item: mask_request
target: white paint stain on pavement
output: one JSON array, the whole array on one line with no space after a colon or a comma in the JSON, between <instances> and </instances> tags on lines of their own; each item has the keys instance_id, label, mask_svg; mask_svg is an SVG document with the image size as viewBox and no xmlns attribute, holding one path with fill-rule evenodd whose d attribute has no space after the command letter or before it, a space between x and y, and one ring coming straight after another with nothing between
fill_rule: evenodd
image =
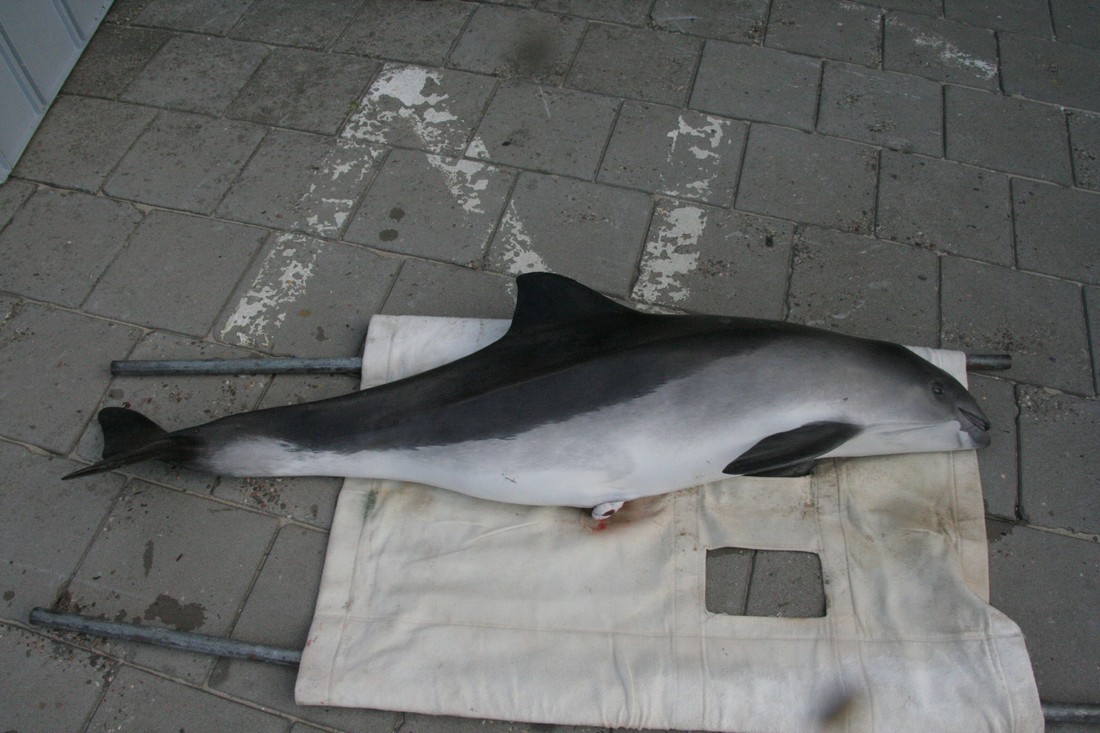
<instances>
[{"instance_id":1,"label":"white paint stain on pavement","mask_svg":"<svg viewBox=\"0 0 1100 733\"><path fill-rule=\"evenodd\" d=\"M530 235L526 232L522 221L519 217L513 201L508 207L501 223L501 241L503 248L500 254L500 258L506 272L517 275L529 272L546 271L551 271L539 254L534 251Z\"/></svg>"},{"instance_id":2,"label":"white paint stain on pavement","mask_svg":"<svg viewBox=\"0 0 1100 733\"><path fill-rule=\"evenodd\" d=\"M700 167L711 170L711 174L677 187L666 188L665 192L671 195L705 198L711 193L711 189L720 169L719 151L729 122L705 115L703 125L696 126L686 121L684 115L679 115L677 128L666 134L672 140L667 159L670 164L679 147L698 161L712 161Z\"/></svg>"},{"instance_id":3,"label":"white paint stain on pavement","mask_svg":"<svg viewBox=\"0 0 1100 733\"><path fill-rule=\"evenodd\" d=\"M706 116L706 124L697 127L690 124L680 114L677 128L666 134L672 141L668 158L670 162L683 135L693 140L686 141L689 152L696 158L701 160L718 157L717 151L723 138L725 122L714 117Z\"/></svg>"},{"instance_id":4,"label":"white paint stain on pavement","mask_svg":"<svg viewBox=\"0 0 1100 733\"><path fill-rule=\"evenodd\" d=\"M302 235L283 234L278 237L274 248L265 256L253 281L228 318L219 336L223 342L255 348L272 348L273 332L285 322L288 313L305 294L308 282L313 275L319 251L315 246L308 246L308 238Z\"/></svg>"},{"instance_id":5,"label":"white paint stain on pavement","mask_svg":"<svg viewBox=\"0 0 1100 733\"><path fill-rule=\"evenodd\" d=\"M358 196L383 153L382 149L368 144L349 140L338 140L319 163L308 190L297 203L296 207L299 217L293 228L311 232L321 236L330 237L338 236L355 207Z\"/></svg>"},{"instance_id":6,"label":"white paint stain on pavement","mask_svg":"<svg viewBox=\"0 0 1100 733\"><path fill-rule=\"evenodd\" d=\"M457 119L447 106L450 95L431 89L439 89L441 75L439 71L416 66L402 65L387 65L363 98L358 112L351 117L342 134L344 138L377 142L387 142L387 132L397 125L410 129L425 147L439 153L446 144L447 130L439 126Z\"/></svg>"},{"instance_id":7,"label":"white paint stain on pavement","mask_svg":"<svg viewBox=\"0 0 1100 733\"><path fill-rule=\"evenodd\" d=\"M429 164L443 175L445 184L459 206L468 213L475 214L485 213L482 207L481 193L487 190L489 184L488 165L462 159L450 159L428 154L427 159Z\"/></svg>"},{"instance_id":8,"label":"white paint stain on pavement","mask_svg":"<svg viewBox=\"0 0 1100 733\"><path fill-rule=\"evenodd\" d=\"M678 205L663 212L659 211L657 216L663 217L655 238L647 243L646 250L642 260L640 276L632 294L633 299L647 302L668 301L679 304L691 294L683 278L699 265L699 242L706 226L707 214L705 209L690 205Z\"/></svg>"},{"instance_id":9,"label":"white paint stain on pavement","mask_svg":"<svg viewBox=\"0 0 1100 733\"><path fill-rule=\"evenodd\" d=\"M998 66L996 62L978 58L964 51L949 40L941 36L924 32L907 25L904 21L894 18L889 18L888 23L914 31L913 41L916 46L930 49L938 54L945 66L963 69L971 70L988 80L995 78L998 71Z\"/></svg>"}]
</instances>

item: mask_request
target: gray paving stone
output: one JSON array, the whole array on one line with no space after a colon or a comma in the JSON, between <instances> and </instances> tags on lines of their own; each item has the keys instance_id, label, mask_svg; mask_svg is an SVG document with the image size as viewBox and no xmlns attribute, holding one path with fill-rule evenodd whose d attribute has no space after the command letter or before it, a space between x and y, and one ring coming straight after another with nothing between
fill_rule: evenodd
<instances>
[{"instance_id":1,"label":"gray paving stone","mask_svg":"<svg viewBox=\"0 0 1100 733\"><path fill-rule=\"evenodd\" d=\"M224 35L240 18L252 3L252 0L195 0L185 3L180 3L175 0L152 0L137 16L134 22L139 25L146 25L207 34Z\"/></svg>"},{"instance_id":2,"label":"gray paving stone","mask_svg":"<svg viewBox=\"0 0 1100 733\"><path fill-rule=\"evenodd\" d=\"M239 376L218 378L194 376L190 377L114 377L98 407L119 406L135 409L169 430L182 429L230 414L253 409L270 380L267 376ZM237 349L160 332L152 332L145 335L129 357L135 359L166 359L241 358L255 355ZM152 481L206 494L220 482L217 477L154 461L129 465L124 473ZM84 431L76 450L78 456L89 463L100 459L103 444L100 426L93 419ZM109 359L125 358L125 352L108 357L83 362L84 368L95 373L107 374Z\"/></svg>"},{"instance_id":3,"label":"gray paving stone","mask_svg":"<svg viewBox=\"0 0 1100 733\"><path fill-rule=\"evenodd\" d=\"M680 201L661 200L657 205L639 267L639 275L631 294L633 300L699 312L778 319L782 318L793 236L793 224Z\"/></svg>"},{"instance_id":4,"label":"gray paving stone","mask_svg":"<svg viewBox=\"0 0 1100 733\"><path fill-rule=\"evenodd\" d=\"M818 101L818 85L821 74L821 61L807 57L760 47L710 41L705 46L691 98L693 108L737 118L781 124L808 130L813 130Z\"/></svg>"},{"instance_id":5,"label":"gray paving stone","mask_svg":"<svg viewBox=\"0 0 1100 733\"><path fill-rule=\"evenodd\" d=\"M472 3L447 0L432 2L393 3L388 0L369 0L346 28L333 50L434 66L441 66L452 45L464 27L469 16L476 6Z\"/></svg>"},{"instance_id":6,"label":"gray paving stone","mask_svg":"<svg viewBox=\"0 0 1100 733\"><path fill-rule=\"evenodd\" d=\"M71 577L84 553L122 488L123 479L115 475L101 475L85 481L61 482L59 476L77 469L79 465L6 442L0 442L0 462L5 468L4 490L0 495L0 533L4 538L4 559L0 563L0 615L24 623L33 607L50 605L63 584Z\"/></svg>"},{"instance_id":7,"label":"gray paving stone","mask_svg":"<svg viewBox=\"0 0 1100 733\"><path fill-rule=\"evenodd\" d=\"M325 236L338 236L346 225L361 195L379 168L384 149L367 143L274 129L268 134L217 208L218 216L280 229L292 229Z\"/></svg>"},{"instance_id":8,"label":"gray paving stone","mask_svg":"<svg viewBox=\"0 0 1100 733\"><path fill-rule=\"evenodd\" d=\"M614 121L619 101L615 99L572 90L544 88L538 85L519 82L504 82L491 102L467 151L467 156L497 163L588 179L593 178Z\"/></svg>"},{"instance_id":9,"label":"gray paving stone","mask_svg":"<svg viewBox=\"0 0 1100 733\"><path fill-rule=\"evenodd\" d=\"M360 353L369 317L380 308L401 264L397 259L384 257L357 246L325 241L302 235L280 234L272 237L241 282L215 327L215 337L224 343L252 348L272 353L305 356L349 356Z\"/></svg>"},{"instance_id":10,"label":"gray paving stone","mask_svg":"<svg viewBox=\"0 0 1100 733\"><path fill-rule=\"evenodd\" d=\"M0 401L5 405L0 417L0 431L3 435L63 454L69 452L109 382L106 366L112 359L124 358L138 339L138 330L91 318L34 304L24 304L0 331Z\"/></svg>"},{"instance_id":11,"label":"gray paving stone","mask_svg":"<svg viewBox=\"0 0 1100 733\"><path fill-rule=\"evenodd\" d=\"M768 21L765 45L799 53L855 63L873 67L879 65L882 27L882 14L878 9L851 3L837 3L826 0L775 0Z\"/></svg>"},{"instance_id":12,"label":"gray paving stone","mask_svg":"<svg viewBox=\"0 0 1100 733\"><path fill-rule=\"evenodd\" d=\"M754 550L732 547L709 549L706 554L705 597L705 606L708 612L732 615L745 615L745 608L752 571Z\"/></svg>"},{"instance_id":13,"label":"gray paving stone","mask_svg":"<svg viewBox=\"0 0 1100 733\"><path fill-rule=\"evenodd\" d=\"M388 297L381 312L392 315L409 315L490 318L511 318L514 308L514 281L499 274L456 267L439 263L420 260L408 260L402 267L401 272Z\"/></svg>"},{"instance_id":14,"label":"gray paving stone","mask_svg":"<svg viewBox=\"0 0 1100 733\"><path fill-rule=\"evenodd\" d=\"M1100 11L1094 3L1087 0L1051 0L1051 8L1056 36L1061 42L1096 48L1100 48Z\"/></svg>"},{"instance_id":15,"label":"gray paving stone","mask_svg":"<svg viewBox=\"0 0 1100 733\"><path fill-rule=\"evenodd\" d=\"M1022 507L1025 516L1031 524L1095 534L1100 533L1100 504L1095 500L1100 486L1100 458L1095 450L1095 436L1100 433L1100 401L1069 396L1052 390L1021 385L1018 392L1020 408L1021 483Z\"/></svg>"},{"instance_id":16,"label":"gray paving stone","mask_svg":"<svg viewBox=\"0 0 1100 733\"><path fill-rule=\"evenodd\" d=\"M146 64L173 35L169 32L155 29L126 27L104 22L93 36L87 47L66 81L63 89L65 93L111 98L116 98L136 76Z\"/></svg>"},{"instance_id":17,"label":"gray paving stone","mask_svg":"<svg viewBox=\"0 0 1100 733\"><path fill-rule=\"evenodd\" d=\"M161 328L201 337L209 332L227 294L231 291L261 245L266 234L264 230L167 211L153 211L139 226L126 247L110 266L85 303L86 311L153 328Z\"/></svg>"},{"instance_id":18,"label":"gray paving stone","mask_svg":"<svg viewBox=\"0 0 1100 733\"><path fill-rule=\"evenodd\" d=\"M10 673L5 675L3 697L5 701L2 722L6 729L14 731L79 731L100 700L103 689L110 681L115 671L115 664L107 659L7 625L0 625L0 665Z\"/></svg>"},{"instance_id":19,"label":"gray paving stone","mask_svg":"<svg viewBox=\"0 0 1100 733\"><path fill-rule=\"evenodd\" d=\"M639 3L634 0L540 0L539 9L544 11L579 16L599 20L638 26L646 24L648 16L646 3Z\"/></svg>"},{"instance_id":20,"label":"gray paving stone","mask_svg":"<svg viewBox=\"0 0 1100 733\"><path fill-rule=\"evenodd\" d=\"M232 635L234 639L297 649L304 648L320 581L327 541L326 534L287 525L281 529L244 606ZM210 686L223 693L286 712L305 719L350 730L388 732L394 730L401 718L400 713L296 706L293 699L294 671L270 665L238 660L221 660L215 665L210 678Z\"/></svg>"},{"instance_id":21,"label":"gray paving stone","mask_svg":"<svg viewBox=\"0 0 1100 733\"><path fill-rule=\"evenodd\" d=\"M1078 186L1100 191L1100 139L1100 116L1081 112L1070 112L1068 116L1075 182Z\"/></svg>"},{"instance_id":22,"label":"gray paving stone","mask_svg":"<svg viewBox=\"0 0 1100 733\"><path fill-rule=\"evenodd\" d=\"M631 286L651 209L649 197L641 193L547 175L522 173L485 261L490 269L515 275L532 271L552 271L578 279L590 287L614 295L625 296Z\"/></svg>"},{"instance_id":23,"label":"gray paving stone","mask_svg":"<svg viewBox=\"0 0 1100 733\"><path fill-rule=\"evenodd\" d=\"M559 84L565 76L585 28L585 21L577 18L516 8L480 4L450 55L449 65L459 69L510 77L518 77L549 84Z\"/></svg>"},{"instance_id":24,"label":"gray paving stone","mask_svg":"<svg viewBox=\"0 0 1100 733\"><path fill-rule=\"evenodd\" d=\"M268 709L285 713L326 726L325 730L335 729L357 733L390 733L397 730L404 716L399 712L349 708L332 708L296 705L294 698L296 670L279 665L243 660L218 660L215 664L209 680L210 687L239 699L259 704ZM304 733L320 733L319 729L296 722L292 730ZM447 718L444 725L455 719Z\"/></svg>"},{"instance_id":25,"label":"gray paving stone","mask_svg":"<svg viewBox=\"0 0 1100 733\"><path fill-rule=\"evenodd\" d=\"M941 324L942 346L977 353L1010 353L1014 366L1005 376L1015 380L1063 389L1079 394L1092 393L1092 379L1080 286L1068 282L953 257L945 257L942 262Z\"/></svg>"},{"instance_id":26,"label":"gray paving stone","mask_svg":"<svg viewBox=\"0 0 1100 733\"><path fill-rule=\"evenodd\" d=\"M15 214L10 223L0 234L0 250L5 253L5 266L0 269L0 289L73 307L81 303L141 219L140 213L131 205L85 194L43 189L36 192Z\"/></svg>"},{"instance_id":27,"label":"gray paving stone","mask_svg":"<svg viewBox=\"0 0 1100 733\"><path fill-rule=\"evenodd\" d=\"M284 526L280 530L266 558L233 630L232 638L240 640L288 648L303 648L306 642L321 579L328 537L325 533L294 526Z\"/></svg>"},{"instance_id":28,"label":"gray paving stone","mask_svg":"<svg viewBox=\"0 0 1100 733\"><path fill-rule=\"evenodd\" d=\"M215 119L199 115L176 112L162 112L135 143L103 187L109 195L155 205L203 213L211 213L263 137L264 129L248 123ZM164 175L166 170L172 171L172 175Z\"/></svg>"},{"instance_id":29,"label":"gray paving stone","mask_svg":"<svg viewBox=\"0 0 1100 733\"><path fill-rule=\"evenodd\" d=\"M215 635L227 635L277 528L277 520L190 494L137 481L126 487L70 584L62 605L88 615ZM103 642L107 649L134 663L150 666L196 683L202 681L213 661L207 657L128 642Z\"/></svg>"},{"instance_id":30,"label":"gray paving stone","mask_svg":"<svg viewBox=\"0 0 1100 733\"><path fill-rule=\"evenodd\" d=\"M1090 338L1090 345L1093 362L1094 380L1096 393L1100 396L1100 288L1086 287L1084 289Z\"/></svg>"},{"instance_id":31,"label":"gray paving stone","mask_svg":"<svg viewBox=\"0 0 1100 733\"><path fill-rule=\"evenodd\" d=\"M796 241L789 300L789 320L858 336L883 339L911 345L934 346L938 345L938 258L932 253L911 247L860 236L812 227L806 229Z\"/></svg>"},{"instance_id":32,"label":"gray paving stone","mask_svg":"<svg viewBox=\"0 0 1100 733\"><path fill-rule=\"evenodd\" d=\"M304 4L293 0L256 0L229 33L232 37L261 42L317 49L327 48L336 40L355 14L361 4L360 0L324 0Z\"/></svg>"},{"instance_id":33,"label":"gray paving stone","mask_svg":"<svg viewBox=\"0 0 1100 733\"><path fill-rule=\"evenodd\" d=\"M941 155L943 146L942 123L942 95L940 85L917 77L840 64L831 63L826 65L822 80L822 87L817 129L825 133L909 152L918 152L936 156Z\"/></svg>"},{"instance_id":34,"label":"gray paving stone","mask_svg":"<svg viewBox=\"0 0 1100 733\"><path fill-rule=\"evenodd\" d=\"M990 168L1068 184L1072 181L1065 119L1057 108L1024 100L948 85L945 92L946 157Z\"/></svg>"},{"instance_id":35,"label":"gray paving stone","mask_svg":"<svg viewBox=\"0 0 1100 733\"><path fill-rule=\"evenodd\" d=\"M975 397L991 424L991 445L977 452L986 512L992 515L1014 520L1017 516L1019 497L1017 419L1018 413L1013 384L1005 380L970 373L968 377L970 393Z\"/></svg>"},{"instance_id":36,"label":"gray paving stone","mask_svg":"<svg viewBox=\"0 0 1100 733\"><path fill-rule=\"evenodd\" d=\"M439 154L462 155L495 87L495 81L483 76L450 70L440 70L401 64L387 64L379 74L348 121L341 134L345 139L416 148Z\"/></svg>"},{"instance_id":37,"label":"gray paving stone","mask_svg":"<svg viewBox=\"0 0 1100 733\"><path fill-rule=\"evenodd\" d=\"M786 551L757 551L755 555L745 614L749 616L760 616L798 618L821 617L825 615L825 598L820 558L815 553Z\"/></svg>"},{"instance_id":38,"label":"gray paving stone","mask_svg":"<svg viewBox=\"0 0 1100 733\"><path fill-rule=\"evenodd\" d=\"M1100 49L1090 49L1016 34L1002 33L1000 39L1003 84L1006 92L1061 105L1100 111L1100 87L1096 79L1096 71L1100 66Z\"/></svg>"},{"instance_id":39,"label":"gray paving stone","mask_svg":"<svg viewBox=\"0 0 1100 733\"><path fill-rule=\"evenodd\" d=\"M132 23L135 19L145 8L145 6L149 4L150 0L115 0L107 11L103 22L108 24L127 25Z\"/></svg>"},{"instance_id":40,"label":"gray paving stone","mask_svg":"<svg viewBox=\"0 0 1100 733\"><path fill-rule=\"evenodd\" d=\"M207 36L179 35L166 43L119 97L125 101L215 115L223 113L268 53L265 47L258 44Z\"/></svg>"},{"instance_id":41,"label":"gray paving stone","mask_svg":"<svg viewBox=\"0 0 1100 733\"><path fill-rule=\"evenodd\" d=\"M0 184L0 233L5 228L15 214L31 196L36 189L34 185L10 178L7 182Z\"/></svg>"},{"instance_id":42,"label":"gray paving stone","mask_svg":"<svg viewBox=\"0 0 1100 733\"><path fill-rule=\"evenodd\" d=\"M507 199L516 174L486 164L463 159L447 158L415 151L396 150L391 153L348 228L345 239L379 249L465 265L480 263Z\"/></svg>"},{"instance_id":43,"label":"gray paving stone","mask_svg":"<svg viewBox=\"0 0 1100 733\"><path fill-rule=\"evenodd\" d=\"M859 233L870 233L873 227L878 157L878 150L860 144L777 127L755 125L750 131L736 203L738 209Z\"/></svg>"},{"instance_id":44,"label":"gray paving stone","mask_svg":"<svg viewBox=\"0 0 1100 733\"><path fill-rule=\"evenodd\" d=\"M1019 264L1021 268L1100 285L1100 260L1096 243L1100 240L1100 194L1081 191L1016 178L1012 183L1014 212L1016 223L1016 247Z\"/></svg>"},{"instance_id":45,"label":"gray paving stone","mask_svg":"<svg viewBox=\"0 0 1100 733\"><path fill-rule=\"evenodd\" d=\"M765 0L657 0L650 15L654 25L664 29L716 39L752 44L759 43L764 34L769 3Z\"/></svg>"},{"instance_id":46,"label":"gray paving stone","mask_svg":"<svg viewBox=\"0 0 1100 733\"><path fill-rule=\"evenodd\" d=\"M185 730L189 733L219 733L226 730L251 731L258 733L283 733L290 724L284 719L178 683L135 669L124 667L111 682L103 699L85 730L89 733L105 733L109 731Z\"/></svg>"},{"instance_id":47,"label":"gray paving stone","mask_svg":"<svg viewBox=\"0 0 1100 733\"><path fill-rule=\"evenodd\" d=\"M638 29L602 23L590 23L567 79L568 86L587 91L676 105L686 102L703 42L685 35L649 29Z\"/></svg>"},{"instance_id":48,"label":"gray paving stone","mask_svg":"<svg viewBox=\"0 0 1100 733\"><path fill-rule=\"evenodd\" d=\"M379 63L363 59L289 48L275 48L248 82L225 114L229 117L264 124L332 135L339 131L348 115L349 107L358 104L369 81L380 68Z\"/></svg>"},{"instance_id":49,"label":"gray paving stone","mask_svg":"<svg viewBox=\"0 0 1100 733\"><path fill-rule=\"evenodd\" d=\"M1007 265L1014 264L1009 179L1001 174L945 161L885 151L882 156L879 189L877 235L883 237L936 250Z\"/></svg>"},{"instance_id":50,"label":"gray paving stone","mask_svg":"<svg viewBox=\"0 0 1100 733\"><path fill-rule=\"evenodd\" d=\"M876 0L875 4L889 10L897 10L936 16L942 13L943 0Z\"/></svg>"},{"instance_id":51,"label":"gray paving stone","mask_svg":"<svg viewBox=\"0 0 1100 733\"><path fill-rule=\"evenodd\" d=\"M1051 25L1049 8L1047 0L1014 0L1007 2L1000 0L945 0L945 14L948 19L974 26L1021 33L1042 37L1051 37Z\"/></svg>"},{"instance_id":52,"label":"gray paving stone","mask_svg":"<svg viewBox=\"0 0 1100 733\"><path fill-rule=\"evenodd\" d=\"M1100 617L1094 611L1100 603L1100 543L1065 537L1021 526L990 521L988 532L989 538L991 602L1021 626L1026 639L1041 700L1100 704Z\"/></svg>"},{"instance_id":53,"label":"gray paving stone","mask_svg":"<svg viewBox=\"0 0 1100 733\"><path fill-rule=\"evenodd\" d=\"M984 88L995 91L999 90L997 43L993 33L988 30L941 19L903 13L891 13L886 16L884 47L884 69L923 76L934 80Z\"/></svg>"},{"instance_id":54,"label":"gray paving stone","mask_svg":"<svg viewBox=\"0 0 1100 733\"><path fill-rule=\"evenodd\" d=\"M153 109L90 98L63 95L55 101L17 165L14 174L24 178L91 192L97 191L114 167L156 114Z\"/></svg>"},{"instance_id":55,"label":"gray paving stone","mask_svg":"<svg viewBox=\"0 0 1100 733\"><path fill-rule=\"evenodd\" d=\"M735 190L747 128L744 123L687 110L626 101L619 115L598 176L599 181L720 205L730 205Z\"/></svg>"}]
</instances>

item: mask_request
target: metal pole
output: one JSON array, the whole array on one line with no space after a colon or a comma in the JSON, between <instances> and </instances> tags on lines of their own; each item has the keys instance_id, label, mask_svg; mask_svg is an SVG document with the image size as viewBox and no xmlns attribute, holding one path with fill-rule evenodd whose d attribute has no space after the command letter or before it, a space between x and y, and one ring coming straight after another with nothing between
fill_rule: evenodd
<instances>
[{"instance_id":1,"label":"metal pole","mask_svg":"<svg viewBox=\"0 0 1100 733\"><path fill-rule=\"evenodd\" d=\"M111 374L117 376L211 375L278 374L360 374L361 361L358 357L336 358L316 358L274 357L269 358L177 360L120 360L111 362Z\"/></svg>"},{"instance_id":2,"label":"metal pole","mask_svg":"<svg viewBox=\"0 0 1100 733\"><path fill-rule=\"evenodd\" d=\"M189 632L143 626L136 624L96 619L77 614L56 613L40 607L31 610L30 621L32 625L77 632L99 637L143 642L154 645L215 656L262 661L292 666L299 665L302 651L239 641Z\"/></svg>"},{"instance_id":3,"label":"metal pole","mask_svg":"<svg viewBox=\"0 0 1100 733\"><path fill-rule=\"evenodd\" d=\"M966 361L967 371L1001 371L1010 369L1012 364L1012 358L1010 354L966 354Z\"/></svg>"},{"instance_id":4,"label":"metal pole","mask_svg":"<svg viewBox=\"0 0 1100 733\"><path fill-rule=\"evenodd\" d=\"M1100 705L1043 703L1042 708L1044 717L1047 722L1092 723L1100 723Z\"/></svg>"},{"instance_id":5,"label":"metal pole","mask_svg":"<svg viewBox=\"0 0 1100 733\"><path fill-rule=\"evenodd\" d=\"M83 615L56 613L40 607L32 610L29 623L36 626L77 632L99 637L141 642L159 646L223 657L237 658L296 666L301 662L301 651L243 642L200 634L143 626L129 623L94 619ZM1100 705L1042 703L1042 713L1048 722L1100 723Z\"/></svg>"},{"instance_id":6,"label":"metal pole","mask_svg":"<svg viewBox=\"0 0 1100 733\"><path fill-rule=\"evenodd\" d=\"M273 358L176 360L117 360L111 362L111 373L115 376L171 376L194 375L295 374L340 374L359 375L361 370L361 361L358 357L330 358L273 357ZM967 369L971 371L1001 371L1011 368L1011 354L968 354L966 359Z\"/></svg>"}]
</instances>

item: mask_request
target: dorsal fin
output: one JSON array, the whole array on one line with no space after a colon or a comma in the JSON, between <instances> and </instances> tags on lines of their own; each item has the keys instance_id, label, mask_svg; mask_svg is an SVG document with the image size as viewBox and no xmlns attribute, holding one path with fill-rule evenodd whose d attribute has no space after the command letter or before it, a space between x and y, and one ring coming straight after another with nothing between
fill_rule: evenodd
<instances>
[{"instance_id":1,"label":"dorsal fin","mask_svg":"<svg viewBox=\"0 0 1100 733\"><path fill-rule=\"evenodd\" d=\"M567 277L547 272L526 273L517 277L517 301L510 329L512 333L545 325L574 321L602 314L634 314L632 310Z\"/></svg>"}]
</instances>

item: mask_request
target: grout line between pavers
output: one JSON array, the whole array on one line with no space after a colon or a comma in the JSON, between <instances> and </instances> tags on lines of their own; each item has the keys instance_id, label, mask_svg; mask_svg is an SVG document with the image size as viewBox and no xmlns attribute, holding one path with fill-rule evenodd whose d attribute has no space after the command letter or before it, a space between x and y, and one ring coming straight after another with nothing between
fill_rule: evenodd
<instances>
[{"instance_id":1,"label":"grout line between pavers","mask_svg":"<svg viewBox=\"0 0 1100 733\"><path fill-rule=\"evenodd\" d=\"M602 144L598 158L591 178L587 179L581 179L588 183L599 184L599 177L615 131L621 116L622 110L627 100L620 100L616 106L612 120Z\"/></svg>"},{"instance_id":2,"label":"grout line between pavers","mask_svg":"<svg viewBox=\"0 0 1100 733\"><path fill-rule=\"evenodd\" d=\"M741 190L748 152L749 140L756 123L750 122L745 122L744 132L744 136L741 144L740 155L737 172L730 198L730 203L724 207L728 210L736 210L737 202Z\"/></svg>"},{"instance_id":3,"label":"grout line between pavers","mask_svg":"<svg viewBox=\"0 0 1100 733\"><path fill-rule=\"evenodd\" d=\"M947 256L946 254L937 252L936 261L937 293L936 303L937 311L937 348L944 349L944 309L943 305L944 291L944 277L943 258Z\"/></svg>"},{"instance_id":4,"label":"grout line between pavers","mask_svg":"<svg viewBox=\"0 0 1100 733\"><path fill-rule=\"evenodd\" d=\"M260 150L274 133L274 127L252 123L246 123L263 129L263 134L252 149L244 162L240 166L219 197L208 210L200 213L209 218L217 216L220 208L242 177L244 172L259 153ZM225 121L224 117L216 117L217 120Z\"/></svg>"},{"instance_id":5,"label":"grout line between pavers","mask_svg":"<svg viewBox=\"0 0 1100 733\"><path fill-rule=\"evenodd\" d=\"M643 232L641 245L632 270L633 276L627 289L626 301L631 302L645 302L634 298L634 292L641 278L642 264L645 259L651 237L654 220L656 216L656 210L660 204L661 200L656 194L650 194L649 214Z\"/></svg>"},{"instance_id":6,"label":"grout line between pavers","mask_svg":"<svg viewBox=\"0 0 1100 733\"><path fill-rule=\"evenodd\" d=\"M800 247L804 242L803 238L804 228L802 224L796 224L791 235L791 249L787 264L784 304L781 321L789 322L793 311L793 294L794 273L798 258Z\"/></svg>"},{"instance_id":7,"label":"grout line between pavers","mask_svg":"<svg viewBox=\"0 0 1100 733\"><path fill-rule=\"evenodd\" d=\"M497 272L488 268L488 259L495 239L501 228L503 221L508 215L509 208L512 204L514 194L520 179L526 171L519 169L513 177L508 190L504 198L504 202L501 211L489 233L483 253L477 264L473 269L481 271ZM515 275L508 272L501 272L505 275L514 279Z\"/></svg>"},{"instance_id":8,"label":"grout line between pavers","mask_svg":"<svg viewBox=\"0 0 1100 733\"><path fill-rule=\"evenodd\" d=\"M587 18L577 18L584 22L584 28L580 34L580 38L567 64L560 80L556 87L560 89L575 89L575 87L567 87L566 82L572 73L577 62L584 44L592 30L593 25L599 23L608 25L608 23ZM621 24L615 24L616 26L630 28ZM574 16L563 16L566 17L576 17Z\"/></svg>"},{"instance_id":9,"label":"grout line between pavers","mask_svg":"<svg viewBox=\"0 0 1100 733\"><path fill-rule=\"evenodd\" d=\"M701 38L695 57L693 68L682 105L680 105L680 109L692 109L691 102L698 79L698 75L702 64L702 60L709 39Z\"/></svg>"},{"instance_id":10,"label":"grout line between pavers","mask_svg":"<svg viewBox=\"0 0 1100 733\"><path fill-rule=\"evenodd\" d=\"M834 62L828 59L817 59L821 62L818 67L818 75L816 89L816 95L814 111L810 133L823 134L818 132L819 121L824 95L824 86L826 67Z\"/></svg>"},{"instance_id":11,"label":"grout line between pavers","mask_svg":"<svg viewBox=\"0 0 1100 733\"><path fill-rule=\"evenodd\" d=\"M259 560L247 587L241 597L240 604L235 610L228 626L224 634L225 638L232 638L243 612L264 568L269 560L274 546L284 527L288 525L278 521L272 532L266 547ZM210 665L202 679L204 687L208 687L217 663Z\"/></svg>"},{"instance_id":12,"label":"grout line between pavers","mask_svg":"<svg viewBox=\"0 0 1100 733\"><path fill-rule=\"evenodd\" d=\"M368 142L369 145L381 148L382 152L378 159L370 165L373 169L365 181L362 189L356 197L342 225L338 227L333 235L329 236L315 232L302 232L312 237L323 240L356 244L344 239L348 230L356 219L367 197L381 175L382 171L396 147L372 142ZM339 141L344 138L338 138L334 145L339 146ZM305 198L306 193L299 201ZM425 153L429 156L433 153Z\"/></svg>"},{"instance_id":13,"label":"grout line between pavers","mask_svg":"<svg viewBox=\"0 0 1100 733\"><path fill-rule=\"evenodd\" d=\"M377 70L369 76L365 84L361 86L353 101L348 103L345 113L337 127L335 135L337 140L346 139L342 136L351 121L352 117L362 111L364 101L371 88L381 75L388 62L384 60L357 56L357 58L366 58L371 61L377 61Z\"/></svg>"},{"instance_id":14,"label":"grout line between pavers","mask_svg":"<svg viewBox=\"0 0 1100 733\"><path fill-rule=\"evenodd\" d=\"M148 105L146 108L156 110L139 132L135 135L126 149L118 158L108 171L103 175L102 179L93 194L98 195L109 196L103 189L118 170L124 160L130 153L139 141L160 119L166 110ZM116 100L111 100L118 104L128 105L132 103ZM74 97L83 95L70 95Z\"/></svg>"}]
</instances>

